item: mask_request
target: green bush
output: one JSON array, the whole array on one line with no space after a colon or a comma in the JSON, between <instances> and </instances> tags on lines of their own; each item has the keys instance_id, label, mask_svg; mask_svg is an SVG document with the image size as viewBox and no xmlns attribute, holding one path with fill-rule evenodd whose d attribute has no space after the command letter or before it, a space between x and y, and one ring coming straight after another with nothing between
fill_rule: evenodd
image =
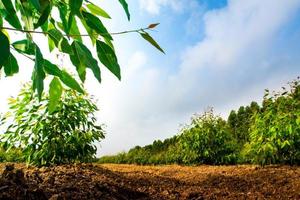
<instances>
[{"instance_id":1,"label":"green bush","mask_svg":"<svg viewBox=\"0 0 300 200\"><path fill-rule=\"evenodd\" d=\"M192 122L189 126L184 129L180 138L180 145L183 152L183 156L182 161L186 164L227 164L236 163L236 143L229 130L225 122L222 118L218 116L214 116L213 111L211 110L202 115L192 118Z\"/></svg>"},{"instance_id":2,"label":"green bush","mask_svg":"<svg viewBox=\"0 0 300 200\"><path fill-rule=\"evenodd\" d=\"M254 163L258 163L262 165L279 163L286 164L300 164L300 88L300 84L299 79L290 83L290 90L283 88L283 92L277 93L271 95L267 89L264 97L263 106L261 112L256 113L254 117L254 122L251 128L251 138L249 154L252 156L252 160Z\"/></svg>"},{"instance_id":3,"label":"green bush","mask_svg":"<svg viewBox=\"0 0 300 200\"><path fill-rule=\"evenodd\" d=\"M37 98L33 98L30 88L26 86L21 91L17 98L11 98L9 103L10 105L10 115L11 120L7 120L9 125L8 129L2 136L2 141L4 141L7 149L17 147L22 150L22 153L27 163L37 165L45 165L69 163L78 161L83 162L93 160L96 153L96 148L94 142L104 138L104 133L102 127L95 125L96 121L94 114L98 109L91 99L85 94L80 94L71 90L65 90L61 97L61 100L52 113L48 112L49 105L51 102L47 96L43 96L40 102Z\"/></svg>"}]
</instances>

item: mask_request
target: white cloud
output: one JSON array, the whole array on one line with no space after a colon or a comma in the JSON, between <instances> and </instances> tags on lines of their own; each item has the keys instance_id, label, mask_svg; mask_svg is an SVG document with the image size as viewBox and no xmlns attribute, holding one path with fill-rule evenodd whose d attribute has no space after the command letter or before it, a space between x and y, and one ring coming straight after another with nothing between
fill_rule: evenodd
<instances>
[{"instance_id":1,"label":"white cloud","mask_svg":"<svg viewBox=\"0 0 300 200\"><path fill-rule=\"evenodd\" d=\"M172 8L172 9L176 11L180 11L182 10L184 1L182 0L139 0L141 10L145 10L151 14L156 15L157 15L160 13L161 7L168 6Z\"/></svg>"}]
</instances>

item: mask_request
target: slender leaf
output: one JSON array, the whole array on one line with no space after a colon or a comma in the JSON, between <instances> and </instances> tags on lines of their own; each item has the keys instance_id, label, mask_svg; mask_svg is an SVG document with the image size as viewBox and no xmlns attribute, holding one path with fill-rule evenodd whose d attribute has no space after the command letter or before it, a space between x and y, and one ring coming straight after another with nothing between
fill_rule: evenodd
<instances>
[{"instance_id":1,"label":"slender leaf","mask_svg":"<svg viewBox=\"0 0 300 200\"><path fill-rule=\"evenodd\" d=\"M12 45L16 51L18 51L20 53L24 53L30 55L35 55L35 46L30 40L26 39L18 41L17 41L12 44Z\"/></svg>"},{"instance_id":2,"label":"slender leaf","mask_svg":"<svg viewBox=\"0 0 300 200\"><path fill-rule=\"evenodd\" d=\"M5 10L3 10L5 13L6 14L5 19L10 25L17 29L22 29L22 27L18 17L17 18L16 12L11 1L12 0L2 0L2 2L5 8Z\"/></svg>"},{"instance_id":3,"label":"slender leaf","mask_svg":"<svg viewBox=\"0 0 300 200\"><path fill-rule=\"evenodd\" d=\"M80 78L83 82L85 80L86 68L86 67L91 69L92 70L94 75L99 82L101 82L101 73L96 59L94 59L89 49L83 44L81 42L73 41L72 46L74 54L75 55L70 55L70 58L73 64L74 65L75 65Z\"/></svg>"},{"instance_id":4,"label":"slender leaf","mask_svg":"<svg viewBox=\"0 0 300 200\"><path fill-rule=\"evenodd\" d=\"M1 31L0 32L0 50L1 54L0 59L0 69L7 60L10 54L9 40L5 34Z\"/></svg>"},{"instance_id":5,"label":"slender leaf","mask_svg":"<svg viewBox=\"0 0 300 200\"><path fill-rule=\"evenodd\" d=\"M121 4L127 16L128 20L130 20L130 15L127 2L125 1L127 0L119 0L119 1Z\"/></svg>"},{"instance_id":6,"label":"slender leaf","mask_svg":"<svg viewBox=\"0 0 300 200\"><path fill-rule=\"evenodd\" d=\"M98 18L92 14L88 13L83 11L82 13L85 19L86 23L89 27L93 29L99 34L102 36L111 40L113 40L113 39L99 18Z\"/></svg>"},{"instance_id":7,"label":"slender leaf","mask_svg":"<svg viewBox=\"0 0 300 200\"><path fill-rule=\"evenodd\" d=\"M49 113L53 113L56 109L59 104L63 89L63 88L58 78L56 77L54 77L51 82L50 84L49 93L49 100L48 109Z\"/></svg>"},{"instance_id":8,"label":"slender leaf","mask_svg":"<svg viewBox=\"0 0 300 200\"><path fill-rule=\"evenodd\" d=\"M70 8L72 12L77 14L79 11L82 5L83 1L84 0L71 0L69 1L70 7Z\"/></svg>"},{"instance_id":9,"label":"slender leaf","mask_svg":"<svg viewBox=\"0 0 300 200\"><path fill-rule=\"evenodd\" d=\"M120 67L118 63L118 61L114 51L110 46L105 43L101 41L97 40L96 45L98 57L102 64L108 68L119 80L121 80Z\"/></svg>"},{"instance_id":10,"label":"slender leaf","mask_svg":"<svg viewBox=\"0 0 300 200\"><path fill-rule=\"evenodd\" d=\"M141 32L140 35L147 41L155 47L160 51L163 53L165 53L164 51L159 45L149 34L145 32Z\"/></svg>"},{"instance_id":11,"label":"slender leaf","mask_svg":"<svg viewBox=\"0 0 300 200\"><path fill-rule=\"evenodd\" d=\"M4 65L4 71L6 75L7 76L11 76L19 72L19 67L16 59L10 52L10 54Z\"/></svg>"},{"instance_id":12,"label":"slender leaf","mask_svg":"<svg viewBox=\"0 0 300 200\"><path fill-rule=\"evenodd\" d=\"M51 5L49 4L46 8L42 13L42 14L39 19L37 23L33 25L35 26L34 27L35 29L41 26L46 22L47 22L48 19L50 15L51 11Z\"/></svg>"},{"instance_id":13,"label":"slender leaf","mask_svg":"<svg viewBox=\"0 0 300 200\"><path fill-rule=\"evenodd\" d=\"M51 75L59 77L62 82L67 86L81 93L84 93L83 89L81 87L75 79L65 71L64 70L60 70L58 67L47 60L44 60L44 69L46 73Z\"/></svg>"},{"instance_id":14,"label":"slender leaf","mask_svg":"<svg viewBox=\"0 0 300 200\"><path fill-rule=\"evenodd\" d=\"M86 5L88 6L87 7L93 14L106 18L111 19L111 18L108 13L101 8L94 4L90 3Z\"/></svg>"},{"instance_id":15,"label":"slender leaf","mask_svg":"<svg viewBox=\"0 0 300 200\"><path fill-rule=\"evenodd\" d=\"M33 84L34 82L33 88L37 90L39 99L41 100L42 94L44 89L44 85L43 82L45 78L45 75L43 67L44 65L44 60L41 52L38 46L36 46L35 51L35 64L34 69Z\"/></svg>"}]
</instances>

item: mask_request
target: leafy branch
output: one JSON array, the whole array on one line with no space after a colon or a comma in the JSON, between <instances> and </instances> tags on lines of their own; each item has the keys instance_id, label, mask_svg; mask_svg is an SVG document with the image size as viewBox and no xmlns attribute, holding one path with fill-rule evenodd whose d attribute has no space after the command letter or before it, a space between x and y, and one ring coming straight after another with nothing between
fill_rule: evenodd
<instances>
[{"instance_id":1,"label":"leafy branch","mask_svg":"<svg viewBox=\"0 0 300 200\"><path fill-rule=\"evenodd\" d=\"M130 33L139 33L144 32L148 30L151 30L158 25L158 23L156 24L151 24L147 27L143 28L130 30L117 32L103 33L103 35L118 35ZM46 31L27 30L23 29L19 29L8 27L0 27L0 30L4 29L7 30L20 32L25 33L42 34L47 35L50 33ZM63 34L63 36L70 37L77 37L79 36L84 37L88 37L91 35L87 34ZM96 33L94 33L94 35L99 35Z\"/></svg>"}]
</instances>

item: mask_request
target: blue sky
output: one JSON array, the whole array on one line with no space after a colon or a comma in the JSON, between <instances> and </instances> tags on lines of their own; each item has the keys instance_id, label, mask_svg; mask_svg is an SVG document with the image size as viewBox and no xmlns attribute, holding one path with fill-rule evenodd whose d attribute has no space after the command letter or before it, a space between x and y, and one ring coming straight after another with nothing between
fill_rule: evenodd
<instances>
[{"instance_id":1,"label":"blue sky","mask_svg":"<svg viewBox=\"0 0 300 200\"><path fill-rule=\"evenodd\" d=\"M241 105L246 105L253 100L261 101L264 89L279 89L288 82L300 75L300 0L201 0L128 0L129 5L132 16L132 20L128 23L122 9L117 1L94 1L105 8L111 15L113 19L105 22L111 31L127 30L146 26L151 23L161 22L157 30L151 33L154 37L166 51L166 55L161 54L136 34L123 35L115 37L115 44L122 70L122 81L120 82L103 68L103 82L100 86L95 79L88 79L86 86L89 92L97 98L100 111L97 115L99 121L106 124L106 139L99 144L99 155L114 153L127 150L136 145L145 145L151 143L156 139L164 139L177 133L181 124L188 123L193 113L202 113L208 106L213 106L217 114L226 117L231 109L236 109ZM12 79L0 79L0 90L4 91L0 103L0 110L5 107L5 98L17 93L20 82L27 78L18 75ZM69 61L64 60L64 65L70 65ZM24 60L24 65L32 65Z\"/></svg>"}]
</instances>

